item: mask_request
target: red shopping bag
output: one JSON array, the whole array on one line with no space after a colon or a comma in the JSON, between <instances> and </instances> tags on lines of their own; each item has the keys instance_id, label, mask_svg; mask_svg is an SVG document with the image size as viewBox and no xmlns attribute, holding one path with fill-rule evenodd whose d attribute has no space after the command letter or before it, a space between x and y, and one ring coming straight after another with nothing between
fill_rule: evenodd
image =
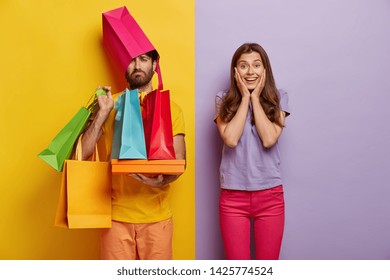
<instances>
[{"instance_id":1,"label":"red shopping bag","mask_svg":"<svg viewBox=\"0 0 390 280\"><path fill-rule=\"evenodd\" d=\"M173 136L170 103L170 93L168 89L163 91L158 89L149 93L144 97L142 105L143 106L142 113L145 137L147 156L148 159L176 159L173 143Z\"/></svg>"},{"instance_id":2,"label":"red shopping bag","mask_svg":"<svg viewBox=\"0 0 390 280\"><path fill-rule=\"evenodd\" d=\"M153 50L155 50L155 48L149 40L143 31L135 20L130 14L126 7L122 7L102 13L103 37L103 44L109 55L113 59L124 73L132 59L138 56ZM160 67L159 64L159 57L157 58L156 73L158 74L159 84L159 88L162 89L163 87Z\"/></svg>"}]
</instances>

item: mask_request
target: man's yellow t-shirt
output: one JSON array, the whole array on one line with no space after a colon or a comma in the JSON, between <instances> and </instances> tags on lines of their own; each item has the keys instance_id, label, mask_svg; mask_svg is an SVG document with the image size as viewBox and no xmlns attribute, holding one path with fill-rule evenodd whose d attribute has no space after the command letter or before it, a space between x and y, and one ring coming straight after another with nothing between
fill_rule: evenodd
<instances>
[{"instance_id":1,"label":"man's yellow t-shirt","mask_svg":"<svg viewBox=\"0 0 390 280\"><path fill-rule=\"evenodd\" d=\"M127 175L112 175L112 220L130 223L149 223L161 221L170 218L172 214L169 203L169 194L170 186L168 185L160 188L156 188L143 184ZM103 128L103 135L98 144L100 155L106 155L105 161L110 159L114 128L115 115L116 111L112 110L108 119L107 119ZM172 101L170 102L172 123L173 136L180 134L185 134L184 119L182 111L177 104ZM113 94L114 102L121 93Z\"/></svg>"}]
</instances>

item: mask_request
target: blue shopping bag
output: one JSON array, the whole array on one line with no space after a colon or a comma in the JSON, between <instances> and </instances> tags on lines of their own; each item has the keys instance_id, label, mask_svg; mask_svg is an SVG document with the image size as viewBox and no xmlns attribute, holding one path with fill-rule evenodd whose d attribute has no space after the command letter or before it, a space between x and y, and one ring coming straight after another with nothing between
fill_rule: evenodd
<instances>
[{"instance_id":1,"label":"blue shopping bag","mask_svg":"<svg viewBox=\"0 0 390 280\"><path fill-rule=\"evenodd\" d=\"M138 89L130 90L126 89L126 91L119 96L115 104L116 113L114 127L114 132L112 148L111 159L147 159L144 131L138 94Z\"/></svg>"}]
</instances>

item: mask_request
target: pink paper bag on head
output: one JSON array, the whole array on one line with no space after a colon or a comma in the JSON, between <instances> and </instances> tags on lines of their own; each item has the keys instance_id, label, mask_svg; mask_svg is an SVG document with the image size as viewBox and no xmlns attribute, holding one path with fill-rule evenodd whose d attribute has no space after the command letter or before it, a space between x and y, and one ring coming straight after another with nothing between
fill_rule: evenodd
<instances>
[{"instance_id":1,"label":"pink paper bag on head","mask_svg":"<svg viewBox=\"0 0 390 280\"><path fill-rule=\"evenodd\" d=\"M128 66L133 58L153 50L156 50L143 31L132 16L130 14L125 6L102 13L103 35L103 44L109 55L113 59L123 72L127 71ZM159 87L161 89L163 88L162 81L161 72L159 64L159 56L157 62L156 71L158 75Z\"/></svg>"}]
</instances>

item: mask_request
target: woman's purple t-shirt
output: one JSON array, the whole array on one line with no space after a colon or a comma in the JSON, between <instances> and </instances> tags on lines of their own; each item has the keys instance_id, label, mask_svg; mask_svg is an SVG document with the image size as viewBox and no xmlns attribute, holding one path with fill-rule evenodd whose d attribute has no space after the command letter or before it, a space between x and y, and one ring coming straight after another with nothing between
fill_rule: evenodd
<instances>
[{"instance_id":1,"label":"woman's purple t-shirt","mask_svg":"<svg viewBox=\"0 0 390 280\"><path fill-rule=\"evenodd\" d=\"M251 114L252 106L250 106L242 135L236 147L232 148L225 145L223 146L221 163L220 168L220 180L221 188L235 190L254 191L267 189L281 185L282 181L280 167L280 156L278 142L270 148L264 148L255 126L251 124ZM279 89L280 107L282 111L286 112L286 116L290 114L288 106L288 94L284 91ZM215 102L216 111L215 120L218 116L221 103L226 93L220 92L216 95Z\"/></svg>"}]
</instances>

